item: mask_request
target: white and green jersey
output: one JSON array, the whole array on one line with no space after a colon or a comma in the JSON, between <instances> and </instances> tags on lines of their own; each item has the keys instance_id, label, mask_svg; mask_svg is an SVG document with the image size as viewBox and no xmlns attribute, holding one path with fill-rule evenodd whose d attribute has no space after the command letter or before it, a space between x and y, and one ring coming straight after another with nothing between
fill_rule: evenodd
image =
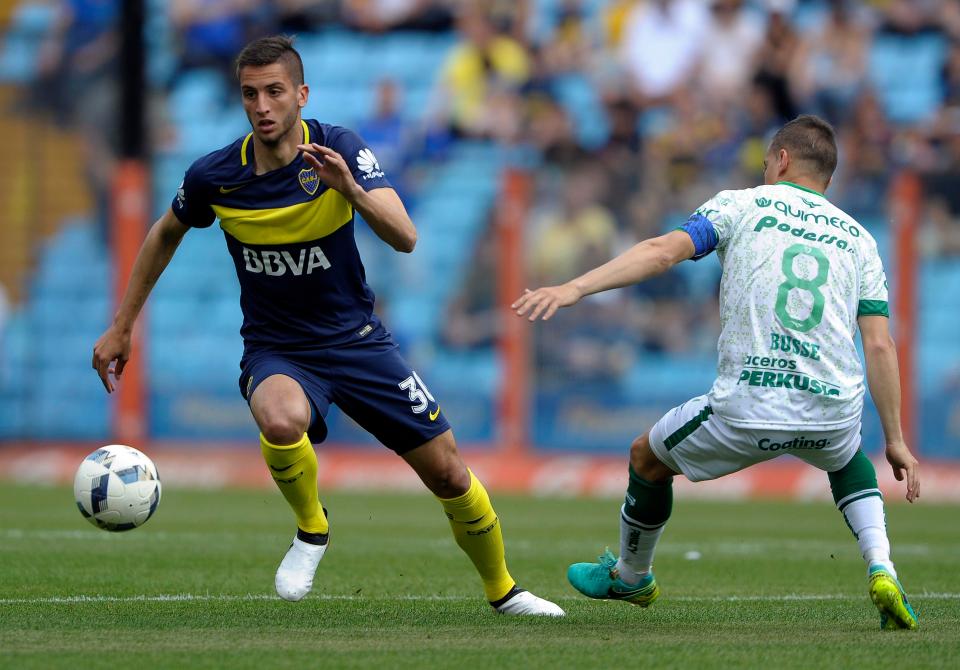
<instances>
[{"instance_id":1,"label":"white and green jersey","mask_svg":"<svg viewBox=\"0 0 960 670\"><path fill-rule=\"evenodd\" d=\"M817 192L786 182L751 189L723 191L703 205L682 228L692 235L699 259L716 248L722 268L720 295L721 334L719 344L718 377L708 395L713 412L732 425L743 428L811 428L836 429L855 424L861 417L864 392L864 374L854 341L858 315L889 315L887 285L875 240L863 227Z\"/></svg>"}]
</instances>

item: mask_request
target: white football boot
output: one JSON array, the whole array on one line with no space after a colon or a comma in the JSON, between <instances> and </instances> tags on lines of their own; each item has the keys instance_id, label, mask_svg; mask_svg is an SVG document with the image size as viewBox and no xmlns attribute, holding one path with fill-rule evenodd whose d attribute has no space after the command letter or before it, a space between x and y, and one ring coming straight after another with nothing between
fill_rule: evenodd
<instances>
[{"instance_id":1,"label":"white football boot","mask_svg":"<svg viewBox=\"0 0 960 670\"><path fill-rule=\"evenodd\" d=\"M565 616L564 610L557 605L516 586L514 586L503 598L498 601L490 603L499 614L526 616L543 616L560 617Z\"/></svg>"},{"instance_id":2,"label":"white football boot","mask_svg":"<svg viewBox=\"0 0 960 670\"><path fill-rule=\"evenodd\" d=\"M275 587L278 595L288 601L300 601L312 588L314 576L320 561L323 557L328 545L329 533L321 534L312 534L298 529L297 533L283 559L276 573L275 580Z\"/></svg>"}]
</instances>

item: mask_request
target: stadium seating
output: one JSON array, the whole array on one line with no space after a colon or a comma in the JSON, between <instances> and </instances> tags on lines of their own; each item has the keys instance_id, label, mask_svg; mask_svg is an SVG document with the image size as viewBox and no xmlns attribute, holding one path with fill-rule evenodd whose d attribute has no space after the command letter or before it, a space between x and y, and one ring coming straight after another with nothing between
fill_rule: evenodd
<instances>
[{"instance_id":1,"label":"stadium seating","mask_svg":"<svg viewBox=\"0 0 960 670\"><path fill-rule=\"evenodd\" d=\"M93 344L108 322L110 311L110 275L106 250L89 221L77 220L68 224L41 249L38 267L29 287L29 298L23 308L14 313L3 334L4 346L0 347L0 437L101 439L108 436L108 405L106 395L90 368Z\"/></svg>"},{"instance_id":2,"label":"stadium seating","mask_svg":"<svg viewBox=\"0 0 960 670\"><path fill-rule=\"evenodd\" d=\"M936 34L908 37L886 34L875 36L869 55L869 77L871 84L878 94L887 114L892 121L900 123L913 123L929 120L943 100L940 78L940 65L943 61L947 45L943 37Z\"/></svg>"},{"instance_id":3,"label":"stadium seating","mask_svg":"<svg viewBox=\"0 0 960 670\"><path fill-rule=\"evenodd\" d=\"M438 156L417 168L408 203L421 235L415 255L394 254L358 219L357 240L386 323L456 423L459 438L469 442L495 439L495 400L502 382L496 351L455 351L444 347L439 336L448 304L460 289L480 235L486 234L507 163L535 164L536 158L485 142L456 140ZM105 247L92 221L71 220L39 250L35 270L28 282L28 300L13 313L0 333L0 437L105 439L109 435L109 400L89 368L91 346L109 321L113 276ZM156 438L229 438L250 435L250 418L236 388L241 353L239 289L221 232L214 228L190 233L155 289L146 311L147 347L142 353L149 385L151 433ZM455 42L454 34L402 33L368 36L336 28L298 37L312 90L305 116L353 127L373 115L377 83L388 77L401 86L401 115L414 127L423 127L433 111L431 98L444 57ZM190 161L248 132L248 123L229 83L217 72L193 69L173 77L176 62L162 0L150 0L149 65L152 82L171 86L166 108L177 135L152 161L154 214L165 211ZM636 430L635 416L619 424L617 412L632 397L652 398L664 407L706 390L714 377L714 357L647 354L623 376L618 388L598 389L611 411L609 426L586 442L562 422L572 397L535 397L538 413L530 430L539 443L570 449L621 450ZM907 124L927 118L941 101L937 70L945 45L935 36L909 39L880 34L871 45L869 76L892 120ZM918 375L924 382L920 402L960 376L960 370L943 362L960 360L960 314L943 306L940 296L960 293L960 265L944 261L924 264L920 279ZM0 82L29 82L35 74L37 36L48 30L52 15L46 2L22 2L0 49ZM583 146L601 146L609 131L594 84L585 75L571 74L556 79L553 91L573 122ZM678 270L688 286L713 286L720 276L716 263L684 263ZM558 4L552 0L535 1L535 34L548 35L554 28ZM866 222L892 272L890 233L884 221ZM583 2L590 30L596 30L604 0ZM332 417L332 438L356 439L356 428ZM659 120L652 114L644 120L652 127ZM865 435L875 435L877 426L867 426Z\"/></svg>"},{"instance_id":4,"label":"stadium seating","mask_svg":"<svg viewBox=\"0 0 960 670\"><path fill-rule=\"evenodd\" d=\"M42 2L25 2L20 4L14 12L10 27L4 36L0 50L0 83L27 83L33 80L36 73L39 51L42 39L56 19L56 8L52 3Z\"/></svg>"}]
</instances>

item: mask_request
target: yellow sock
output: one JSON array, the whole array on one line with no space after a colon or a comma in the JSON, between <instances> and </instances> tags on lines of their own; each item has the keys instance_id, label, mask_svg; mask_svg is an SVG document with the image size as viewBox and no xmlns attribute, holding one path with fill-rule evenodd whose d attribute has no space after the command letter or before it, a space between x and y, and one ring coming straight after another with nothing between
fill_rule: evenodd
<instances>
[{"instance_id":1,"label":"yellow sock","mask_svg":"<svg viewBox=\"0 0 960 670\"><path fill-rule=\"evenodd\" d=\"M438 498L446 513L457 543L473 562L482 579L487 600L493 602L505 596L515 584L506 567L504 547L500 524L486 491L478 479L470 472L471 483L467 492L457 498L447 499Z\"/></svg>"},{"instance_id":2,"label":"yellow sock","mask_svg":"<svg viewBox=\"0 0 960 670\"><path fill-rule=\"evenodd\" d=\"M283 446L271 444L261 433L260 440L262 454L279 489L296 515L299 528L309 533L328 533L328 522L319 501L317 480L318 464L314 449L306 434L297 442L291 445Z\"/></svg>"}]
</instances>

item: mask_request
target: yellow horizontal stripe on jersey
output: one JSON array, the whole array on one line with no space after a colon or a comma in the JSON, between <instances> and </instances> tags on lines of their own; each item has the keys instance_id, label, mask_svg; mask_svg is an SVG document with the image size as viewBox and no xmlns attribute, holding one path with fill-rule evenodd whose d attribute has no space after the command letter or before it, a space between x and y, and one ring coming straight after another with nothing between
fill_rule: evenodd
<instances>
[{"instance_id":1,"label":"yellow horizontal stripe on jersey","mask_svg":"<svg viewBox=\"0 0 960 670\"><path fill-rule=\"evenodd\" d=\"M242 243L261 245L277 245L309 241L328 236L350 221L353 215L352 207L339 192L330 189L314 200L284 207L267 209L242 209L216 205L211 205L223 230Z\"/></svg>"}]
</instances>

